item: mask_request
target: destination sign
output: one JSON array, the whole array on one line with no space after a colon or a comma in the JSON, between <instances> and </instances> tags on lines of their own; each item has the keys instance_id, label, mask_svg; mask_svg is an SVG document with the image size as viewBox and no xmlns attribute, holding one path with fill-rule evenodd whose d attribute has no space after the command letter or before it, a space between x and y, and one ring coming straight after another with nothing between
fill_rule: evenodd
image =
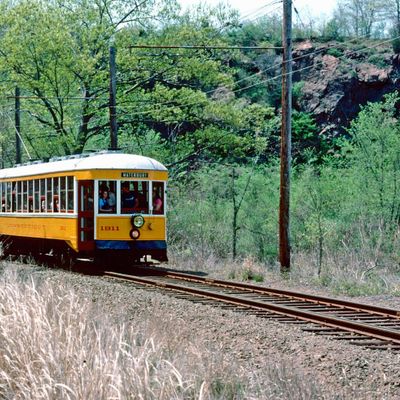
<instances>
[{"instance_id":1,"label":"destination sign","mask_svg":"<svg viewBox=\"0 0 400 400\"><path fill-rule=\"evenodd\" d=\"M148 173L146 172L122 172L121 175L122 178L148 178Z\"/></svg>"}]
</instances>

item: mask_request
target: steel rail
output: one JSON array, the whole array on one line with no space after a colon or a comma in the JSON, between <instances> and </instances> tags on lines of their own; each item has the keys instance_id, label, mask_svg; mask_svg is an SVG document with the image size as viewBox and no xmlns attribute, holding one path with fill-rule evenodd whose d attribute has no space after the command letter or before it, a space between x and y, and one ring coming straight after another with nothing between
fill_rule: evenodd
<instances>
[{"instance_id":1,"label":"steel rail","mask_svg":"<svg viewBox=\"0 0 400 400\"><path fill-rule=\"evenodd\" d=\"M298 292L278 289L269 288L238 282L231 282L210 278L204 278L191 274L146 267L147 268L142 270L147 272L153 272L157 275L194 282L217 285L221 287L236 289L243 289L249 292L264 294L270 294L277 297L313 302L316 304L324 304L343 308L356 311L368 312L400 319L400 311L398 310L365 304L355 303L350 301L325 297L316 295L306 294Z\"/></svg>"},{"instance_id":2,"label":"steel rail","mask_svg":"<svg viewBox=\"0 0 400 400\"><path fill-rule=\"evenodd\" d=\"M376 314L383 316L389 316L400 320L400 310L382 307L366 304L362 304L340 299L330 298L323 296L308 294L293 291L263 287L245 283L237 282L232 282L211 278L205 278L196 276L196 275L171 271L161 271L161 275L175 279L178 279L190 281L197 281L200 283L207 283L233 289L244 289L256 293L265 294L270 294L274 296L279 296L283 298L295 299L312 302L316 304L322 304L331 306L335 306L351 310ZM150 270L159 274L160 270L152 268Z\"/></svg>"},{"instance_id":3,"label":"steel rail","mask_svg":"<svg viewBox=\"0 0 400 400\"><path fill-rule=\"evenodd\" d=\"M219 293L208 290L193 288L152 279L106 271L104 276L127 281L131 281L138 284L172 290L176 292L203 298L210 299L239 307L244 307L257 310L270 311L276 314L301 320L306 322L313 323L327 327L374 338L396 346L400 345L400 331L380 327L350 320L324 315L315 311L311 312L306 310L300 309L294 306L281 305L266 301L259 301L251 299L237 297L227 294Z\"/></svg>"}]
</instances>

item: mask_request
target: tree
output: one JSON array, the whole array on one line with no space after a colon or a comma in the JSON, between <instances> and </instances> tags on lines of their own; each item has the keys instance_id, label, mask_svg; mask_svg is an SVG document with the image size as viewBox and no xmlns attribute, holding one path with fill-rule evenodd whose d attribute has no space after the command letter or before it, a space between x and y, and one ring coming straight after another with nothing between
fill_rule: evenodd
<instances>
[{"instance_id":1,"label":"tree","mask_svg":"<svg viewBox=\"0 0 400 400\"><path fill-rule=\"evenodd\" d=\"M353 163L353 172L358 183L361 196L361 209L368 213L372 219L383 222L385 228L392 230L400 225L400 126L396 115L399 98L397 94L387 95L382 103L371 103L364 107L357 118L352 124L350 130L353 143L352 153Z\"/></svg>"},{"instance_id":2,"label":"tree","mask_svg":"<svg viewBox=\"0 0 400 400\"><path fill-rule=\"evenodd\" d=\"M340 31L343 36L353 36L370 38L372 34L374 26L378 23L382 21L387 5L386 1L382 0L340 0L334 13L334 18L340 27Z\"/></svg>"},{"instance_id":3,"label":"tree","mask_svg":"<svg viewBox=\"0 0 400 400\"><path fill-rule=\"evenodd\" d=\"M180 16L172 12L175 3L171 0L132 4L126 0L100 0L93 2L78 0L48 2L23 0L3 6L0 18L3 38L0 59L0 71L9 78L4 88L10 92L17 83L24 94L25 124L30 123L30 144L37 149L37 157L72 153L108 147L108 52L111 41L117 46L118 84L117 98L121 145L133 151L148 153L152 151L147 145L152 142L158 149L162 143L170 147L165 154L170 164L196 163L203 153L208 157L214 153L217 158L229 153L229 138L237 145L237 156L245 158L265 143L267 121L273 118L273 110L267 107L252 105L250 100L239 99L233 91L235 71L230 65L240 54L236 51L215 52L208 50L189 51L132 49L131 44L226 44L228 39L219 32L237 15L229 9L218 8Z\"/></svg>"},{"instance_id":4,"label":"tree","mask_svg":"<svg viewBox=\"0 0 400 400\"><path fill-rule=\"evenodd\" d=\"M390 0L388 3L387 13L386 15L389 19L393 21L393 25L391 30L391 34L394 39L392 43L394 52L396 53L400 53L400 0Z\"/></svg>"},{"instance_id":5,"label":"tree","mask_svg":"<svg viewBox=\"0 0 400 400\"><path fill-rule=\"evenodd\" d=\"M1 6L0 25L2 29L2 45L0 51L0 67L2 72L8 76L9 81L6 88L17 84L21 87L23 94L34 98L24 102L29 115L51 134L55 133L55 138L61 146L63 153L81 152L90 138L104 132L107 128L106 116L108 81L108 48L113 37L128 26L140 22L145 23L151 14L158 12L159 18L166 17L165 9L160 9L160 4L144 1L133 4L125 0L98 0L93 2L85 0L74 0L47 2L39 0L29 1L23 0L11 3L2 2ZM44 142L46 151L51 153L53 149L46 147L46 136Z\"/></svg>"}]
</instances>

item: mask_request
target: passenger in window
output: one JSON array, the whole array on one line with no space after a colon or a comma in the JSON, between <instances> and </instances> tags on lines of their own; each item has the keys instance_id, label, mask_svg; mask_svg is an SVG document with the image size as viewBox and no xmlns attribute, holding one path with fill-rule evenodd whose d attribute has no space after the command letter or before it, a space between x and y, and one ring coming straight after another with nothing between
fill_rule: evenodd
<instances>
[{"instance_id":1,"label":"passenger in window","mask_svg":"<svg viewBox=\"0 0 400 400\"><path fill-rule=\"evenodd\" d=\"M103 190L100 194L99 203L99 212L108 213L112 212L112 208L110 207L109 200L109 195L107 190Z\"/></svg>"},{"instance_id":2,"label":"passenger in window","mask_svg":"<svg viewBox=\"0 0 400 400\"><path fill-rule=\"evenodd\" d=\"M107 192L108 194L107 201L109 206L111 210L110 212L115 212L116 204L116 200L115 193L111 191L108 185L104 183L103 182L100 186L99 190L100 192L100 197L103 192Z\"/></svg>"},{"instance_id":3,"label":"passenger in window","mask_svg":"<svg viewBox=\"0 0 400 400\"><path fill-rule=\"evenodd\" d=\"M108 201L110 206L112 210L115 210L116 204L116 197L114 192L110 190L108 190Z\"/></svg>"},{"instance_id":4,"label":"passenger in window","mask_svg":"<svg viewBox=\"0 0 400 400\"><path fill-rule=\"evenodd\" d=\"M73 200L74 199L70 198L69 197L67 207L68 212L73 212L74 209Z\"/></svg>"},{"instance_id":5,"label":"passenger in window","mask_svg":"<svg viewBox=\"0 0 400 400\"><path fill-rule=\"evenodd\" d=\"M122 208L133 208L137 207L138 203L137 197L136 199L134 193L129 187L129 182L124 182L122 185L121 196Z\"/></svg>"},{"instance_id":6,"label":"passenger in window","mask_svg":"<svg viewBox=\"0 0 400 400\"><path fill-rule=\"evenodd\" d=\"M134 211L139 211L144 213L148 212L145 210L148 209L148 205L147 198L146 194L141 191L137 190L134 191L135 201L135 208L138 209Z\"/></svg>"},{"instance_id":7,"label":"passenger in window","mask_svg":"<svg viewBox=\"0 0 400 400\"><path fill-rule=\"evenodd\" d=\"M162 199L156 187L153 187L153 213L156 214L160 214L164 211L162 211L162 206L163 204Z\"/></svg>"},{"instance_id":8,"label":"passenger in window","mask_svg":"<svg viewBox=\"0 0 400 400\"><path fill-rule=\"evenodd\" d=\"M49 210L47 211L54 212L58 212L59 210L59 206L58 199L54 199L54 201L51 201L49 204ZM54 204L54 209L53 207Z\"/></svg>"}]
</instances>

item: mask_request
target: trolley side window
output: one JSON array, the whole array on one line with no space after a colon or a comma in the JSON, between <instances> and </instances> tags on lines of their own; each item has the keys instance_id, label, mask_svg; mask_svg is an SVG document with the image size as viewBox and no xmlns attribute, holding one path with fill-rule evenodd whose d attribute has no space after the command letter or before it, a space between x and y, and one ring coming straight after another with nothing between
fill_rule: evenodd
<instances>
[{"instance_id":1,"label":"trolley side window","mask_svg":"<svg viewBox=\"0 0 400 400\"><path fill-rule=\"evenodd\" d=\"M18 212L22 212L22 181L17 181L17 187L16 191L17 195L17 206L16 211Z\"/></svg>"},{"instance_id":2,"label":"trolley side window","mask_svg":"<svg viewBox=\"0 0 400 400\"><path fill-rule=\"evenodd\" d=\"M117 197L116 188L116 181L99 181L98 194L99 192L99 208L98 206L99 213L110 214L115 214L116 212Z\"/></svg>"},{"instance_id":3,"label":"trolley side window","mask_svg":"<svg viewBox=\"0 0 400 400\"><path fill-rule=\"evenodd\" d=\"M60 177L59 180L59 212L65 213L67 208L66 195L66 182L67 178L65 177Z\"/></svg>"},{"instance_id":4,"label":"trolley side window","mask_svg":"<svg viewBox=\"0 0 400 400\"><path fill-rule=\"evenodd\" d=\"M1 205L0 212L16 212L43 213L47 212L74 213L74 176L65 176L43 179L36 179L16 181L0 182L0 195Z\"/></svg>"},{"instance_id":5,"label":"trolley side window","mask_svg":"<svg viewBox=\"0 0 400 400\"><path fill-rule=\"evenodd\" d=\"M28 212L28 181L23 181L23 195L22 199L23 207L23 212Z\"/></svg>"},{"instance_id":6,"label":"trolley side window","mask_svg":"<svg viewBox=\"0 0 400 400\"><path fill-rule=\"evenodd\" d=\"M46 207L47 207L46 211L48 212L52 212L53 200L52 202L53 190L53 185L52 178L47 178L46 181Z\"/></svg>"},{"instance_id":7,"label":"trolley side window","mask_svg":"<svg viewBox=\"0 0 400 400\"><path fill-rule=\"evenodd\" d=\"M60 205L59 182L59 178L57 177L55 178L53 178L53 192L52 203L52 207L51 207L53 212L59 212L60 210Z\"/></svg>"},{"instance_id":8,"label":"trolley side window","mask_svg":"<svg viewBox=\"0 0 400 400\"><path fill-rule=\"evenodd\" d=\"M149 214L149 204L148 199L149 185L149 181L121 181L121 214L129 214L133 213L138 212L145 214Z\"/></svg>"},{"instance_id":9,"label":"trolley side window","mask_svg":"<svg viewBox=\"0 0 400 400\"><path fill-rule=\"evenodd\" d=\"M40 204L41 204L40 197L40 180L38 179L37 178L34 182L34 212L38 213L41 209Z\"/></svg>"},{"instance_id":10,"label":"trolley side window","mask_svg":"<svg viewBox=\"0 0 400 400\"><path fill-rule=\"evenodd\" d=\"M155 214L160 215L164 214L164 206L165 202L164 189L164 182L152 182L152 208L153 206L152 213Z\"/></svg>"},{"instance_id":11,"label":"trolley side window","mask_svg":"<svg viewBox=\"0 0 400 400\"><path fill-rule=\"evenodd\" d=\"M14 212L16 211L16 182L14 181L12 182L11 183L11 211Z\"/></svg>"},{"instance_id":12,"label":"trolley side window","mask_svg":"<svg viewBox=\"0 0 400 400\"><path fill-rule=\"evenodd\" d=\"M67 208L67 212L72 213L74 210L74 180L73 176L67 176L66 179L66 194Z\"/></svg>"},{"instance_id":13,"label":"trolley side window","mask_svg":"<svg viewBox=\"0 0 400 400\"><path fill-rule=\"evenodd\" d=\"M5 212L6 210L6 182L2 182L1 185L1 212Z\"/></svg>"},{"instance_id":14,"label":"trolley side window","mask_svg":"<svg viewBox=\"0 0 400 400\"><path fill-rule=\"evenodd\" d=\"M33 192L33 180L30 180L26 183L28 183L28 212L33 212L33 199L34 201Z\"/></svg>"},{"instance_id":15,"label":"trolley side window","mask_svg":"<svg viewBox=\"0 0 400 400\"><path fill-rule=\"evenodd\" d=\"M46 180L44 179L40 179L40 208L41 212L45 212L47 208L46 203Z\"/></svg>"}]
</instances>

